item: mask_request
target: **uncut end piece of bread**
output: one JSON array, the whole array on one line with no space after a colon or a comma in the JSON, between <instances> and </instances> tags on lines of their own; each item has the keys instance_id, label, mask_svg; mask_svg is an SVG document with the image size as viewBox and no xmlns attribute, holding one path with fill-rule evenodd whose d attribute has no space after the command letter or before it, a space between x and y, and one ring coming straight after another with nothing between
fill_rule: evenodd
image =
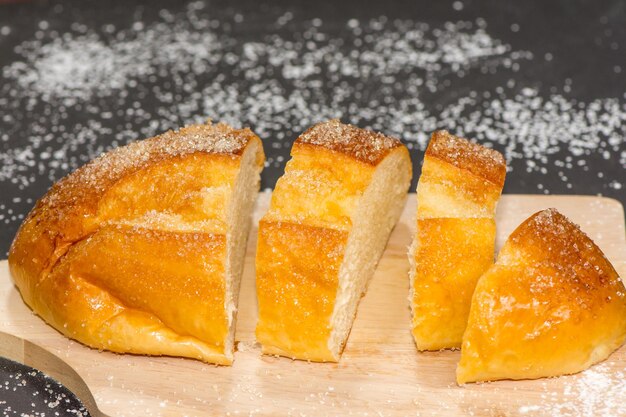
<instances>
[{"instance_id":1,"label":"uncut end piece of bread","mask_svg":"<svg viewBox=\"0 0 626 417\"><path fill-rule=\"evenodd\" d=\"M493 262L496 231L495 218L496 205L501 193L506 173L505 161L500 153L442 131L437 131L433 135L426 151L422 170L417 189L417 226L414 240L409 250L410 272L410 293L409 297L412 313L412 332L418 350L435 350L460 347L469 312L472 294L479 278Z\"/></svg>"},{"instance_id":2,"label":"uncut end piece of bread","mask_svg":"<svg viewBox=\"0 0 626 417\"><path fill-rule=\"evenodd\" d=\"M312 361L338 361L354 319L359 301L384 249L389 236L402 211L410 183L412 168L407 148L396 139L332 120L314 126L302 134L293 145L292 156L274 190L269 211L260 222L256 263L259 319L255 334L265 353Z\"/></svg>"},{"instance_id":3,"label":"uncut end piece of bread","mask_svg":"<svg viewBox=\"0 0 626 417\"><path fill-rule=\"evenodd\" d=\"M457 368L457 383L503 379L530 379L576 373L606 358L623 343L626 336L626 290L616 271L593 241L563 215L552 208L535 214L521 224L509 237L498 256L496 263L480 278L473 297L468 324L463 340L461 360Z\"/></svg>"},{"instance_id":4,"label":"uncut end piece of bread","mask_svg":"<svg viewBox=\"0 0 626 417\"><path fill-rule=\"evenodd\" d=\"M264 157L261 140L248 129L234 129L224 124L209 124L191 126L112 150L59 181L36 205L20 228L9 252L10 271L25 302L48 323L65 335L92 347L115 352L189 357L216 364L229 364L233 361L234 327L237 299L251 214L257 194Z\"/></svg>"}]
</instances>

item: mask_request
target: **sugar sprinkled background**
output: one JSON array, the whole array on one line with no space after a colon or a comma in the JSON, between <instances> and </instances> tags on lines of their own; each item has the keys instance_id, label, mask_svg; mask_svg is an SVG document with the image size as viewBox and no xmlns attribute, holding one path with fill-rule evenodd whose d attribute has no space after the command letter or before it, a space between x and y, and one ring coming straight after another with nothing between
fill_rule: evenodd
<instances>
[{"instance_id":1,"label":"sugar sprinkled background","mask_svg":"<svg viewBox=\"0 0 626 417\"><path fill-rule=\"evenodd\" d=\"M471 2L448 2L421 8L418 1L386 7L372 3L366 7L294 4L286 8L242 0L237 6L208 2L175 3L163 2L144 7L123 2L76 7L66 3L4 6L0 17L0 220L0 253L5 253L20 221L51 183L105 150L207 117L253 128L265 140L268 159L262 187L272 187L286 162L292 140L310 124L333 117L401 137L409 145L417 169L430 132L441 127L468 136L505 153L510 169L504 192L600 194L625 200L626 76L626 10L622 2L551 6L539 3L514 6L487 2L482 9Z\"/></svg>"},{"instance_id":2,"label":"sugar sprinkled background","mask_svg":"<svg viewBox=\"0 0 626 417\"><path fill-rule=\"evenodd\" d=\"M343 2L339 4L297 1L279 5L250 0L198 2L155 1L147 3L117 0L110 2L48 2L0 5L0 258L4 256L21 220L54 181L105 150L207 117L253 128L265 141L268 165L263 175L263 188L272 187L286 162L293 139L310 124L333 117L398 136L408 144L417 169L430 132L441 127L474 138L505 153L510 170L504 192L598 194L614 197L626 204L626 76L626 4L621 1L584 2L558 1L551 2L455 1ZM599 367L566 393L573 399L588 394L594 402L608 379ZM612 392L622 395L625 385L612 383ZM520 408L520 415L547 411ZM567 409L555 408L551 413L567 415ZM616 409L608 403L606 416Z\"/></svg>"}]
</instances>

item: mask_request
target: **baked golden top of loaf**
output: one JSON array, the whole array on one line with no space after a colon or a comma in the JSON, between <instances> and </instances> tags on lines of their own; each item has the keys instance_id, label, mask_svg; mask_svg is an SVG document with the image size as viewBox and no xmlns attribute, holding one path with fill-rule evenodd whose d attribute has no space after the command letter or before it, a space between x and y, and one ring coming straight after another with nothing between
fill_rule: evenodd
<instances>
[{"instance_id":1,"label":"baked golden top of loaf","mask_svg":"<svg viewBox=\"0 0 626 417\"><path fill-rule=\"evenodd\" d=\"M61 218L66 210L92 209L102 195L115 183L141 169L168 159L173 159L196 153L214 154L232 158L240 155L248 142L256 136L250 129L235 129L223 123L213 124L209 123L188 126L176 131L170 131L149 139L133 142L125 146L113 149L83 166L53 185L51 189L37 204L36 210L55 209L50 214L56 214ZM68 201L81 203L77 206L67 204Z\"/></svg>"},{"instance_id":2,"label":"baked golden top of loaf","mask_svg":"<svg viewBox=\"0 0 626 417\"><path fill-rule=\"evenodd\" d=\"M531 284L531 291L540 293L549 289L550 293L562 296L561 300L574 311L583 310L592 310L598 305L616 302L626 309L626 293L617 272L598 246L575 224L553 208L538 212L523 222L510 236L498 256L497 265L522 265L534 268L539 271L548 272ZM615 290L620 301L597 296L607 291L611 292ZM626 315L623 319L626 324Z\"/></svg>"},{"instance_id":3,"label":"baked golden top of loaf","mask_svg":"<svg viewBox=\"0 0 626 417\"><path fill-rule=\"evenodd\" d=\"M551 264L555 267L557 272L567 275L571 272L578 275L582 274L589 275L590 280L584 279L586 289L595 282L604 285L607 277L617 275L616 271L597 246L580 228L555 209L551 208L536 213L521 224L511 235L499 254L499 263L512 264L531 261L536 264Z\"/></svg>"},{"instance_id":4,"label":"baked golden top of loaf","mask_svg":"<svg viewBox=\"0 0 626 417\"><path fill-rule=\"evenodd\" d=\"M194 125L115 149L97 158L56 183L35 206L18 231L9 254L11 273L26 303L49 323L67 335L91 346L113 351L184 356L225 364L233 359L226 341L232 319L228 310L234 296L226 279L236 260L228 258L231 252L229 240L242 240L231 228L238 199L233 197L241 181L256 183L254 197L258 189L258 175L263 165L264 157L260 139L248 129L234 129L226 124ZM246 167L246 178L241 177L242 166Z\"/></svg>"},{"instance_id":5,"label":"baked golden top of loaf","mask_svg":"<svg viewBox=\"0 0 626 417\"><path fill-rule=\"evenodd\" d=\"M506 174L506 165L503 156L498 152L473 143L466 139L455 136L445 131L438 131L433 133L431 140L425 154L423 167L417 189L418 205L418 219L433 218L486 218L494 216L496 205L501 193Z\"/></svg>"},{"instance_id":6,"label":"baked golden top of loaf","mask_svg":"<svg viewBox=\"0 0 626 417\"><path fill-rule=\"evenodd\" d=\"M175 190L166 190L171 182L164 178L162 182L152 174L161 167L174 171L185 157L200 157L204 155L235 163L250 140L260 140L248 129L235 129L227 125L209 123L204 125L194 125L114 149L90 162L54 184L45 196L37 202L23 224L31 223L29 228L21 227L12 245L10 255L19 249L24 240L22 234L25 229L32 230L33 226L38 230L32 235L37 241L33 242L39 249L34 252L33 257L42 257L37 263L38 270L52 264L61 253L53 254L90 233L102 222L115 218L150 214L168 206L168 211L172 211L171 203L177 196ZM182 182L191 183L195 180L183 172L170 172L171 176L177 174ZM178 211L193 219L193 209L181 207ZM214 182L220 182L217 177L228 175L221 172L213 172ZM144 181L134 174L147 170ZM144 187L132 187L134 180L142 181ZM163 195L170 195L169 199L162 199ZM217 218L223 218L225 214L218 214ZM124 187L126 180L131 187ZM257 163L262 163L262 156Z\"/></svg>"},{"instance_id":7,"label":"baked golden top of loaf","mask_svg":"<svg viewBox=\"0 0 626 417\"><path fill-rule=\"evenodd\" d=\"M351 227L353 214L360 197L369 184L377 166L392 151L402 152L408 156L408 152L400 140L347 124L341 124L337 119L315 125L304 132L294 143L291 153L292 158L287 164L284 175L278 181L274 190L269 211L263 220L278 220L342 230L347 230Z\"/></svg>"},{"instance_id":8,"label":"baked golden top of loaf","mask_svg":"<svg viewBox=\"0 0 626 417\"><path fill-rule=\"evenodd\" d=\"M505 180L506 170L506 166L504 158L502 154L496 151L472 142L466 139L451 134L444 130L440 130L433 133L428 147L426 151L426 156L437 158L450 164L460 169L466 170L479 177L481 177L502 188Z\"/></svg>"},{"instance_id":9,"label":"baked golden top of loaf","mask_svg":"<svg viewBox=\"0 0 626 417\"><path fill-rule=\"evenodd\" d=\"M473 296L467 329L463 337L462 356L457 371L458 383L481 380L538 378L579 372L604 359L622 344L626 335L626 290L616 271L595 243L573 223L553 208L534 214L520 225L509 237L498 256L496 263L480 278Z\"/></svg>"},{"instance_id":10,"label":"baked golden top of loaf","mask_svg":"<svg viewBox=\"0 0 626 417\"><path fill-rule=\"evenodd\" d=\"M626 293L619 277L613 266L606 258L599 247L576 225L555 209L548 209L536 213L525 221L512 233L499 254L497 264L514 265L529 265L549 273L532 283L532 291L539 292L549 289L555 293L562 292L563 300L574 309L593 310L597 304L604 305L612 300L597 296L608 287L617 288L619 297L624 308L626 308Z\"/></svg>"},{"instance_id":11,"label":"baked golden top of loaf","mask_svg":"<svg viewBox=\"0 0 626 417\"><path fill-rule=\"evenodd\" d=\"M359 161L374 165L376 165L393 149L399 146L403 146L399 140L385 135L381 133L359 128L349 124L343 124L337 119L333 119L326 122L320 123L313 126L300 135L294 144L306 144L319 146L333 151L345 154Z\"/></svg>"}]
</instances>

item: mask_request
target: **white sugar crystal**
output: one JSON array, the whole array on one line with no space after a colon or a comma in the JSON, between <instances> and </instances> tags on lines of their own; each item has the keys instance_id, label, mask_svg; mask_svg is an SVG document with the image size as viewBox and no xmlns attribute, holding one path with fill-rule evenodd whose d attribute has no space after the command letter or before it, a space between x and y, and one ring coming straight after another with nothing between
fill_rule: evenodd
<instances>
[{"instance_id":1,"label":"white sugar crystal","mask_svg":"<svg viewBox=\"0 0 626 417\"><path fill-rule=\"evenodd\" d=\"M320 19L302 22L287 31L268 26L254 37L241 38L235 31L250 23L249 15L221 16L194 2L182 14L161 10L160 21L150 23L134 22L127 29L108 24L96 31L81 23L73 23L71 32L59 34L40 21L36 37L14 48L19 59L3 68L0 86L1 144L17 136L24 139L0 153L0 179L19 192L27 191L36 183L51 183L106 150L192 122L202 122L208 117L237 126L251 126L278 155L268 157L267 166L281 168L293 140L305 129L318 122L334 118L404 139L410 150L424 150L432 131L442 128L503 151L509 165L509 181L515 181L517 169L527 171L526 175L550 175L555 164L563 172L554 178L576 193L575 176L589 170L588 161L616 161L626 167L626 95L581 102L567 96L573 79L564 79L561 94L552 86L539 87L525 84L513 74L537 61L556 61L552 51L535 58L531 52L517 49L491 35L486 20L446 22L434 26L418 21L388 19L384 16L368 20L350 19L335 27ZM466 89L463 80L472 75L488 77L497 73L509 74L483 92ZM610 177L598 193L622 190L623 180ZM276 18L277 27L294 24L295 13L287 12ZM0 214L5 225L12 221L8 209L19 207L9 199ZM548 182L533 181L537 192L550 192ZM611 167L594 164L594 173L612 173ZM3 25L0 35L11 34L11 28ZM453 9L463 10L464 2L454 2ZM520 30L518 22L511 22L511 31Z\"/></svg>"}]
</instances>

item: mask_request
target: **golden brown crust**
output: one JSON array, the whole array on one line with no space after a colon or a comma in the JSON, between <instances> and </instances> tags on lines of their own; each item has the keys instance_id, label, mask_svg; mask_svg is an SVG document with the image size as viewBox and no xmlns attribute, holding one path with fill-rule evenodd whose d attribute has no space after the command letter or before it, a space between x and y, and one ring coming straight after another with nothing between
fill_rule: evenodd
<instances>
[{"instance_id":1,"label":"golden brown crust","mask_svg":"<svg viewBox=\"0 0 626 417\"><path fill-rule=\"evenodd\" d=\"M539 378L579 372L604 359L622 344L626 335L626 290L616 271L598 247L574 224L553 208L535 214L520 225L507 240L495 264L479 280L473 297L467 330L464 336L462 356L457 372L458 383L482 380Z\"/></svg>"},{"instance_id":2,"label":"golden brown crust","mask_svg":"<svg viewBox=\"0 0 626 417\"><path fill-rule=\"evenodd\" d=\"M555 209L551 208L536 213L524 221L510 236L500 255L500 262L509 264L518 262L551 263L578 275L582 274L589 277L584 280L587 284L602 285L608 276L613 276L617 274L613 267L596 244L575 224Z\"/></svg>"},{"instance_id":3,"label":"golden brown crust","mask_svg":"<svg viewBox=\"0 0 626 417\"><path fill-rule=\"evenodd\" d=\"M182 325L186 319L173 317L173 311L187 303L198 317L210 316L223 321L217 313L207 311L206 302L184 292L196 287L219 298L224 309L223 266L227 200L240 166L241 155L253 140L258 143L257 165L262 166L263 156L260 140L249 129L237 130L223 124L192 126L116 149L94 160L58 182L36 205L18 231L9 254L9 263L13 277L27 304L59 330L90 346L117 351L141 352L141 343L146 343L145 353L189 356L212 362L229 363L223 351L223 326L209 319L203 329ZM131 335L114 333L92 313L91 332L72 327L74 300L88 310L84 313L89 317L89 303L72 285L79 283L101 298L109 300L116 312L116 327L142 335L134 339ZM154 333L146 332L124 319L140 316L138 323L151 327ZM170 253L187 253L187 260L164 262ZM206 245L217 245L210 251L201 253L189 252L193 247L201 248ZM66 307L51 295L60 292L69 298ZM187 285L184 289L176 289L171 278L180 274L179 282ZM204 287L198 282L185 284L194 275L210 287ZM152 289L156 292L139 304L140 294L148 295ZM159 281L160 271L167 271L172 275ZM97 338L97 334L107 334L108 340ZM169 263L179 265L169 272ZM117 288L118 283L132 286ZM210 329L222 329L213 335ZM161 296L162 302L151 304ZM149 311L156 304L158 311ZM149 278L142 276L150 270ZM150 250L161 247L162 251Z\"/></svg>"},{"instance_id":4,"label":"golden brown crust","mask_svg":"<svg viewBox=\"0 0 626 417\"><path fill-rule=\"evenodd\" d=\"M504 158L498 152L473 143L465 139L454 136L445 131L438 131L433 134L425 155L422 170L417 189L418 205L418 218L470 218L493 217L497 203L501 194L506 172Z\"/></svg>"},{"instance_id":5,"label":"golden brown crust","mask_svg":"<svg viewBox=\"0 0 626 417\"><path fill-rule=\"evenodd\" d=\"M193 154L202 154L233 159L238 159L250 140L259 140L249 129L235 129L223 123L214 125L209 123L202 125L194 125L182 128L177 131L169 131L161 135L148 139L134 142L122 147L116 148L104 154L83 166L53 185L49 191L37 204L31 215L36 214L38 210L47 210L58 219L66 216L68 211L92 214L101 198L113 185L135 173L164 161L181 160Z\"/></svg>"},{"instance_id":6,"label":"golden brown crust","mask_svg":"<svg viewBox=\"0 0 626 417\"><path fill-rule=\"evenodd\" d=\"M317 146L347 155L359 161L372 165L376 165L385 158L390 151L403 145L398 139L387 136L381 133L359 128L349 124L343 124L337 119L333 119L326 122L317 124L307 130L296 140L295 144Z\"/></svg>"},{"instance_id":7,"label":"golden brown crust","mask_svg":"<svg viewBox=\"0 0 626 417\"><path fill-rule=\"evenodd\" d=\"M262 345L264 353L275 354L315 361L336 361L327 343L331 333L330 320L333 310L338 283L338 275L348 237L348 232L326 228L286 222L262 221L259 225L256 266L257 270L257 293L259 304L259 320L256 331L257 339Z\"/></svg>"},{"instance_id":8,"label":"golden brown crust","mask_svg":"<svg viewBox=\"0 0 626 417\"><path fill-rule=\"evenodd\" d=\"M412 330L418 350L438 350L447 348L460 347L469 312L472 295L478 279L493 263L494 258L496 227L495 220L488 218L471 218L465 219L443 218L418 219L416 239L417 245L414 255L416 273L413 285L414 289Z\"/></svg>"},{"instance_id":9,"label":"golden brown crust","mask_svg":"<svg viewBox=\"0 0 626 417\"><path fill-rule=\"evenodd\" d=\"M504 158L499 152L471 142L469 140L455 136L444 130L433 132L428 148L426 151L426 156L440 159L460 169L466 170L479 177L486 179L495 185L500 189L503 187L506 173L506 166Z\"/></svg>"},{"instance_id":10,"label":"golden brown crust","mask_svg":"<svg viewBox=\"0 0 626 417\"><path fill-rule=\"evenodd\" d=\"M555 277L547 276L529 284L537 291L541 291L546 286L560 285L565 287L554 289L558 293L562 292L568 294L566 301L582 309L593 309L596 303L603 303L607 300L597 298L598 291L607 285L622 288L617 272L598 246L577 226L554 208L550 208L536 213L523 222L510 236L499 254L498 264L532 266L536 268L548 268Z\"/></svg>"},{"instance_id":11,"label":"golden brown crust","mask_svg":"<svg viewBox=\"0 0 626 417\"><path fill-rule=\"evenodd\" d=\"M418 207L418 218L431 218L446 217L463 218L494 217L496 206L502 191L502 187L496 185L482 177L474 175L467 170L452 165L443 160L426 155L417 189Z\"/></svg>"},{"instance_id":12,"label":"golden brown crust","mask_svg":"<svg viewBox=\"0 0 626 417\"><path fill-rule=\"evenodd\" d=\"M177 173L176 181L187 181L189 186L193 186L193 181L200 171L209 172L204 165L189 176L179 169L182 165L195 166L202 164L219 163L231 166L228 174L238 167L239 156L250 140L261 141L248 129L237 130L221 124L194 125L112 150L82 167L53 185L46 195L38 201L18 232L9 253L9 259L16 259L18 251L22 259L27 258L26 252L32 253L34 265L30 265L29 274L35 275L53 265L72 243L81 239L96 230L100 222L116 217L128 217L133 215L119 208L123 193L127 210L141 202L144 213L169 202L161 197L170 194L174 200L171 176L163 175L160 189L154 189L153 177L144 174L148 170L158 171L167 170L171 173ZM137 178L150 186L132 187L107 200L107 193L112 194L126 181ZM146 202L137 195L144 197L151 195L154 207L146 207ZM107 211L109 203L117 206ZM181 184L177 184L177 189L186 190ZM23 247L27 240L27 247Z\"/></svg>"},{"instance_id":13,"label":"golden brown crust","mask_svg":"<svg viewBox=\"0 0 626 417\"><path fill-rule=\"evenodd\" d=\"M352 224L351 217L356 207L356 203L371 180L375 167L371 165L362 163L348 155L319 146L312 146L295 143L291 152L292 158L287 164L284 175L278 180L272 196L271 206L266 218L345 230L349 230Z\"/></svg>"},{"instance_id":14,"label":"golden brown crust","mask_svg":"<svg viewBox=\"0 0 626 417\"><path fill-rule=\"evenodd\" d=\"M112 225L101 228L88 238L74 244L49 273L38 282L30 303L45 320L68 336L95 348L134 353L167 354L167 348L147 337L143 327L148 326L150 331L170 334L171 351L175 351L176 339L188 339L196 350L194 358L225 364L230 362L224 353L224 344L228 331L228 321L224 308L225 289L224 282L226 247L226 236L203 233L184 233L145 229L139 226ZM114 334L109 327L115 321L131 331ZM85 290L91 292L92 296L86 296Z\"/></svg>"}]
</instances>

